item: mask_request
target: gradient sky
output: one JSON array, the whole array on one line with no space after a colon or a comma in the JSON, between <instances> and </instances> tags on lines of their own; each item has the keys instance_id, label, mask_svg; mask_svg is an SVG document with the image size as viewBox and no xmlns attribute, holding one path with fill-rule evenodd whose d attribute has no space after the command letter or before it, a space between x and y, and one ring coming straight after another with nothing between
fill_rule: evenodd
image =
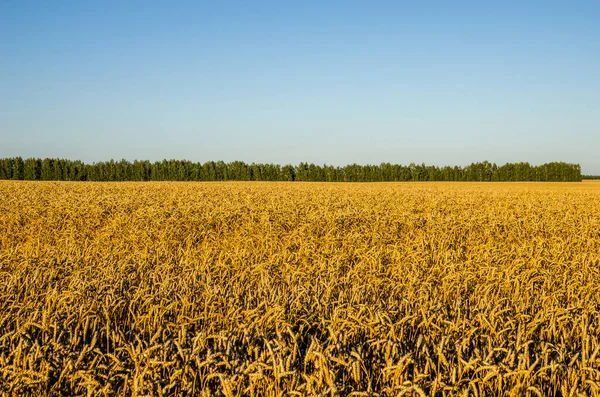
<instances>
[{"instance_id":1,"label":"gradient sky","mask_svg":"<svg viewBox=\"0 0 600 397\"><path fill-rule=\"evenodd\" d=\"M290 163L304 161L333 164L390 162L464 165L477 161L541 163L554 160L581 163L584 173L600 174L600 0L581 1L314 1L60 1L4 0L0 4L0 156L56 157L94 161L111 159L176 159Z\"/></svg>"}]
</instances>

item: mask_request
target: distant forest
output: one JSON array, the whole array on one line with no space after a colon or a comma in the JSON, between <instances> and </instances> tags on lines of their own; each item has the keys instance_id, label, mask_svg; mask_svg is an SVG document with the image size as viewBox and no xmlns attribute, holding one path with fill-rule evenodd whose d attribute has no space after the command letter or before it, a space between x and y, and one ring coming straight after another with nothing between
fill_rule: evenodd
<instances>
[{"instance_id":1,"label":"distant forest","mask_svg":"<svg viewBox=\"0 0 600 397\"><path fill-rule=\"evenodd\" d=\"M289 165L246 163L239 161L226 163L222 161L210 161L202 163L183 160L143 161L110 161L87 164L83 162L61 159L42 159L17 157L0 159L0 179L25 180L82 181L314 181L347 182L410 181L582 181L581 165L562 162L553 162L535 166L525 162L505 164L501 166L486 161L464 166L448 166L440 167L421 164L400 165L387 163L376 165L366 165L350 164L342 167L304 163L295 166Z\"/></svg>"},{"instance_id":2,"label":"distant forest","mask_svg":"<svg viewBox=\"0 0 600 397\"><path fill-rule=\"evenodd\" d=\"M583 174L582 179L591 180L600 180L600 175L584 175Z\"/></svg>"}]
</instances>

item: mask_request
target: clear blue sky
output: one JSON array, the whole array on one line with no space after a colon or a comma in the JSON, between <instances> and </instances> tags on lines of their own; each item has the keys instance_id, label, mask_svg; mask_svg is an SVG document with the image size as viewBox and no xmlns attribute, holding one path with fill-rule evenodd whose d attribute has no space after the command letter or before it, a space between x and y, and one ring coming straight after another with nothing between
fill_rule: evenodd
<instances>
[{"instance_id":1,"label":"clear blue sky","mask_svg":"<svg viewBox=\"0 0 600 397\"><path fill-rule=\"evenodd\" d=\"M333 164L394 162L462 165L485 160L496 162L528 161L535 164L556 160L581 163L584 173L600 174L600 1L328 1L65 1L4 0L0 4L0 156L64 157L92 162L109 159L176 159L292 163L303 161Z\"/></svg>"}]
</instances>

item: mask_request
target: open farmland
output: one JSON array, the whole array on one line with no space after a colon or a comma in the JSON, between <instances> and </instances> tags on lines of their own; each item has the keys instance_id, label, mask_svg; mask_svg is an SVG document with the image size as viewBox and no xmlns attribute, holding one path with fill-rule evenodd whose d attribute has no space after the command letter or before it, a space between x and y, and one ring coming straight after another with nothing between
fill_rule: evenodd
<instances>
[{"instance_id":1,"label":"open farmland","mask_svg":"<svg viewBox=\"0 0 600 397\"><path fill-rule=\"evenodd\" d=\"M1 181L0 186L0 393L11 395L187 395L254 396L315 395L391 396L404 395L600 395L600 183L421 183L335 184L329 183L90 183Z\"/></svg>"}]
</instances>

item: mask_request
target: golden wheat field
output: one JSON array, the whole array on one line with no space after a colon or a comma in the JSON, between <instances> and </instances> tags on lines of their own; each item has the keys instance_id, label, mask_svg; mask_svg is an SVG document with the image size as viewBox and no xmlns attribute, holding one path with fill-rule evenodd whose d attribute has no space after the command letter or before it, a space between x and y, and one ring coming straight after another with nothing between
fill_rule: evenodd
<instances>
[{"instance_id":1,"label":"golden wheat field","mask_svg":"<svg viewBox=\"0 0 600 397\"><path fill-rule=\"evenodd\" d=\"M90 183L1 181L0 186L0 393L7 395L65 395L332 396L482 396L486 395L577 396L600 395L600 183L273 183Z\"/></svg>"}]
</instances>

